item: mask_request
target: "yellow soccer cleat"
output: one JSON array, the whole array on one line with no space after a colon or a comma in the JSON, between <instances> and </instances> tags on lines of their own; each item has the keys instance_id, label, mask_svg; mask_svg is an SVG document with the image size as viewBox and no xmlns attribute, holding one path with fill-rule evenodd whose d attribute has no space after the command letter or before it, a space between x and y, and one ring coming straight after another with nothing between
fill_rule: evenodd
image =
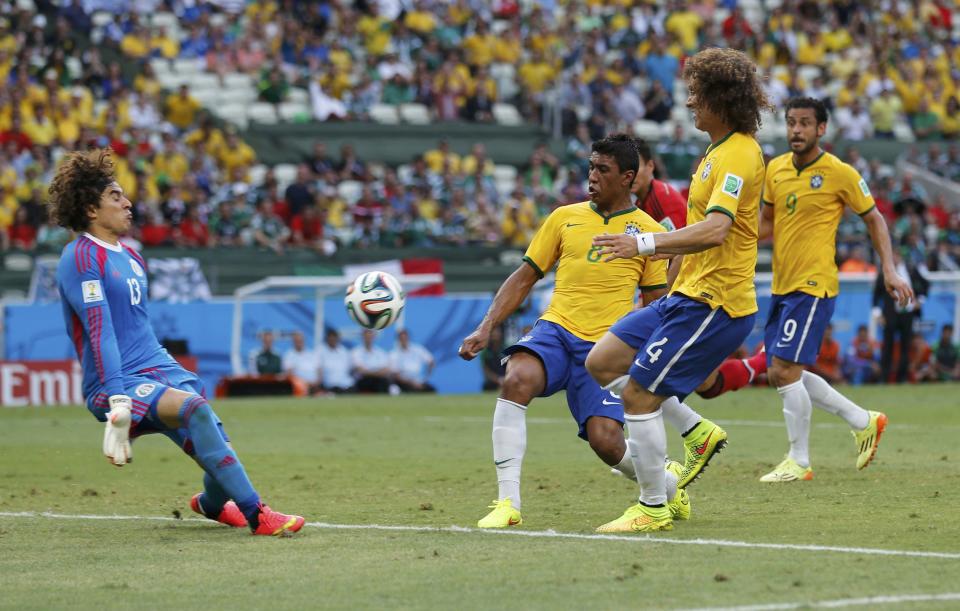
<instances>
[{"instance_id":1,"label":"yellow soccer cleat","mask_svg":"<svg viewBox=\"0 0 960 611\"><path fill-rule=\"evenodd\" d=\"M480 528L503 528L522 524L522 519L520 511L512 507L512 502L510 498L499 500L494 500L492 505L488 506L493 510L484 517L476 525Z\"/></svg>"},{"instance_id":2,"label":"yellow soccer cleat","mask_svg":"<svg viewBox=\"0 0 960 611\"><path fill-rule=\"evenodd\" d=\"M621 533L667 531L674 529L669 507L648 507L639 503L628 508L622 516L597 528L596 533Z\"/></svg>"},{"instance_id":3,"label":"yellow soccer cleat","mask_svg":"<svg viewBox=\"0 0 960 611\"><path fill-rule=\"evenodd\" d=\"M684 439L685 461L681 472L678 477L677 489L683 489L699 477L715 454L719 453L725 446L727 442L727 433L720 427L711 421L704 418Z\"/></svg>"},{"instance_id":4,"label":"yellow soccer cleat","mask_svg":"<svg viewBox=\"0 0 960 611\"><path fill-rule=\"evenodd\" d=\"M858 450L858 455L856 465L857 469L861 470L867 467L875 456L880 440L881 436L884 431L887 424L887 416L882 412L869 411L870 418L869 423L866 428L861 431L852 431Z\"/></svg>"},{"instance_id":5,"label":"yellow soccer cleat","mask_svg":"<svg viewBox=\"0 0 960 611\"><path fill-rule=\"evenodd\" d=\"M760 481L766 483L772 483L798 481L808 481L813 479L813 470L809 467L802 467L793 459L786 457L774 470L760 478Z\"/></svg>"},{"instance_id":6,"label":"yellow soccer cleat","mask_svg":"<svg viewBox=\"0 0 960 611\"><path fill-rule=\"evenodd\" d=\"M667 505L673 520L689 520L692 510L688 493L685 489L678 489L676 494L673 500L668 502ZM683 467L677 461L669 461L665 468L679 478Z\"/></svg>"}]
</instances>

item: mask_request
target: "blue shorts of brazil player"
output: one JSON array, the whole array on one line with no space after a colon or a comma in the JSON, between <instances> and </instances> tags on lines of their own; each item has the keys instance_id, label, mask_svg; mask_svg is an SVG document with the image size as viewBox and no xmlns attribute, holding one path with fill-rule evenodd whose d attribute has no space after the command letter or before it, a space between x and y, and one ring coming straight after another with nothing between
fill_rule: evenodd
<instances>
[{"instance_id":1,"label":"blue shorts of brazil player","mask_svg":"<svg viewBox=\"0 0 960 611\"><path fill-rule=\"evenodd\" d=\"M768 367L771 363L774 356L786 361L807 365L815 363L826 328L830 322L835 308L835 297L815 297L806 293L796 291L783 295L773 295L764 333L764 338Z\"/></svg>"},{"instance_id":2,"label":"blue shorts of brazil player","mask_svg":"<svg viewBox=\"0 0 960 611\"><path fill-rule=\"evenodd\" d=\"M756 314L732 318L721 308L712 308L708 305L678 294L662 297L647 306L626 314L610 328L610 332L638 352L637 357L629 371L631 378L651 393L664 397L677 396L681 401L698 387L727 356L741 346L753 328Z\"/></svg>"},{"instance_id":3,"label":"blue shorts of brazil player","mask_svg":"<svg viewBox=\"0 0 960 611\"><path fill-rule=\"evenodd\" d=\"M193 446L187 428L172 429L161 422L156 412L157 403L167 389L171 388L206 397L202 381L193 373L183 368L178 363L172 363L142 370L134 374L124 376L124 389L132 404L132 422L130 434L131 440L146 434L157 433L163 434L172 440L188 454L193 456ZM106 416L109 411L108 397L105 392L96 390L87 397L87 408L100 422L106 422ZM229 440L218 417L217 422L220 433L225 441Z\"/></svg>"},{"instance_id":4,"label":"blue shorts of brazil player","mask_svg":"<svg viewBox=\"0 0 960 611\"><path fill-rule=\"evenodd\" d=\"M530 352L539 358L545 370L546 382L544 390L540 396L550 396L561 390L566 390L568 408L579 426L578 436L588 441L585 427L588 419L594 416L601 416L617 421L622 425L624 421L622 401L615 395L602 389L585 369L585 359L595 343L577 337L559 325L550 321L538 320L531 332L523 337L515 344L503 351L507 355L522 351Z\"/></svg>"}]
</instances>

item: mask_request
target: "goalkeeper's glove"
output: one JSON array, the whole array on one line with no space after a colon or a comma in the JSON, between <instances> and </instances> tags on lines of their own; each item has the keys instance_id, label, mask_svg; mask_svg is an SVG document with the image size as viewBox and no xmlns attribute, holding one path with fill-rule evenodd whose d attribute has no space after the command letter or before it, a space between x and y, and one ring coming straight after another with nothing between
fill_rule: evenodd
<instances>
[{"instance_id":1,"label":"goalkeeper's glove","mask_svg":"<svg viewBox=\"0 0 960 611\"><path fill-rule=\"evenodd\" d=\"M132 461L132 449L129 440L129 432L131 421L131 399L125 395L111 395L109 399L110 410L107 415L103 443L103 452L112 463L119 467Z\"/></svg>"}]
</instances>

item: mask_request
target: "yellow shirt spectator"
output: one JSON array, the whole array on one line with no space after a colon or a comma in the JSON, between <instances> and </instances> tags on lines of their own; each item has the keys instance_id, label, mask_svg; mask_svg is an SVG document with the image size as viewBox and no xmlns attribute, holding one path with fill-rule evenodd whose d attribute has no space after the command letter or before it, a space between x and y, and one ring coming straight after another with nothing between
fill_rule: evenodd
<instances>
[{"instance_id":1,"label":"yellow shirt spectator","mask_svg":"<svg viewBox=\"0 0 960 611\"><path fill-rule=\"evenodd\" d=\"M806 65L819 65L823 64L825 55L827 51L826 46L821 36L815 34L812 36L801 35L799 38L796 58L798 63Z\"/></svg>"},{"instance_id":2,"label":"yellow shirt spectator","mask_svg":"<svg viewBox=\"0 0 960 611\"><path fill-rule=\"evenodd\" d=\"M844 28L838 28L837 30L828 32L822 35L826 47L829 52L838 52L847 48L854 42L848 30Z\"/></svg>"},{"instance_id":3,"label":"yellow shirt spectator","mask_svg":"<svg viewBox=\"0 0 960 611\"><path fill-rule=\"evenodd\" d=\"M138 184L136 175L131 169L126 159L114 154L113 159L115 176L118 183L126 194L136 194Z\"/></svg>"},{"instance_id":4,"label":"yellow shirt spectator","mask_svg":"<svg viewBox=\"0 0 960 611\"><path fill-rule=\"evenodd\" d=\"M482 34L473 34L465 39L462 44L465 54L466 61L469 65L486 67L493 61L495 38L492 34L480 35Z\"/></svg>"},{"instance_id":5,"label":"yellow shirt spectator","mask_svg":"<svg viewBox=\"0 0 960 611\"><path fill-rule=\"evenodd\" d=\"M133 87L135 91L154 97L158 97L161 92L161 85L156 79L148 77L142 74L138 74L135 78L133 83Z\"/></svg>"},{"instance_id":6,"label":"yellow shirt spectator","mask_svg":"<svg viewBox=\"0 0 960 611\"><path fill-rule=\"evenodd\" d=\"M181 89L178 93L169 95L166 100L166 117L172 124L180 129L186 129L194 122L197 112L203 107L198 101L187 93L185 89Z\"/></svg>"},{"instance_id":7,"label":"yellow shirt spectator","mask_svg":"<svg viewBox=\"0 0 960 611\"><path fill-rule=\"evenodd\" d=\"M897 118L902 109L902 104L897 96L891 95L882 95L874 99L869 106L869 112L875 131L882 132L892 133Z\"/></svg>"},{"instance_id":8,"label":"yellow shirt spectator","mask_svg":"<svg viewBox=\"0 0 960 611\"><path fill-rule=\"evenodd\" d=\"M167 59L174 59L180 54L180 44L178 40L170 36L166 32L162 32L152 37L150 43L151 51L156 50L160 52L161 56Z\"/></svg>"},{"instance_id":9,"label":"yellow shirt spectator","mask_svg":"<svg viewBox=\"0 0 960 611\"><path fill-rule=\"evenodd\" d=\"M515 64L519 61L522 54L522 46L520 40L515 36L509 35L496 38L494 46L494 58L496 62Z\"/></svg>"},{"instance_id":10,"label":"yellow shirt spectator","mask_svg":"<svg viewBox=\"0 0 960 611\"><path fill-rule=\"evenodd\" d=\"M698 45L698 34L700 29L703 25L703 19L696 13L690 10L681 10L671 14L666 20L664 25L666 30L676 35L681 45L686 52L691 53L697 49Z\"/></svg>"},{"instance_id":11,"label":"yellow shirt spectator","mask_svg":"<svg viewBox=\"0 0 960 611\"><path fill-rule=\"evenodd\" d=\"M232 176L235 168L248 167L256 161L256 156L254 150L247 144L234 137L228 139L224 146L220 149L219 161L225 175Z\"/></svg>"},{"instance_id":12,"label":"yellow shirt spectator","mask_svg":"<svg viewBox=\"0 0 960 611\"><path fill-rule=\"evenodd\" d=\"M23 132L31 139L34 144L39 144L43 146L48 146L54 143L57 138L57 128L53 121L47 116L45 110L37 113L32 117L23 121Z\"/></svg>"},{"instance_id":13,"label":"yellow shirt spectator","mask_svg":"<svg viewBox=\"0 0 960 611\"><path fill-rule=\"evenodd\" d=\"M443 174L445 162L448 166L449 171L456 173L460 172L461 159L459 155L448 150L446 151L439 149L435 149L425 152L423 156L425 162L431 171L436 174Z\"/></svg>"},{"instance_id":14,"label":"yellow shirt spectator","mask_svg":"<svg viewBox=\"0 0 960 611\"><path fill-rule=\"evenodd\" d=\"M329 55L329 62L335 67L337 72L341 74L349 74L352 68L352 58L349 52L341 48L335 48L330 50Z\"/></svg>"},{"instance_id":15,"label":"yellow shirt spectator","mask_svg":"<svg viewBox=\"0 0 960 611\"><path fill-rule=\"evenodd\" d=\"M122 52L129 57L140 59L146 58L150 52L150 48L142 33L133 32L123 37L120 46Z\"/></svg>"},{"instance_id":16,"label":"yellow shirt spectator","mask_svg":"<svg viewBox=\"0 0 960 611\"><path fill-rule=\"evenodd\" d=\"M4 230L12 224L17 210L19 206L17 199L5 188L0 191L0 230Z\"/></svg>"},{"instance_id":17,"label":"yellow shirt spectator","mask_svg":"<svg viewBox=\"0 0 960 611\"><path fill-rule=\"evenodd\" d=\"M225 145L225 140L222 131L216 128L212 128L206 132L198 128L187 134L184 139L184 143L190 147L195 147L198 143L203 145L205 153L213 157L219 157L219 151Z\"/></svg>"},{"instance_id":18,"label":"yellow shirt spectator","mask_svg":"<svg viewBox=\"0 0 960 611\"><path fill-rule=\"evenodd\" d=\"M428 34L434 31L437 26L437 20L430 11L415 10L407 13L404 20L404 24L411 30L419 34Z\"/></svg>"},{"instance_id":19,"label":"yellow shirt spectator","mask_svg":"<svg viewBox=\"0 0 960 611\"><path fill-rule=\"evenodd\" d=\"M154 172L158 179L164 177L169 184L181 184L189 169L189 163L186 157L176 150L166 150L157 153L153 161L153 166Z\"/></svg>"},{"instance_id":20,"label":"yellow shirt spectator","mask_svg":"<svg viewBox=\"0 0 960 611\"><path fill-rule=\"evenodd\" d=\"M518 76L521 82L529 92L535 94L543 92L556 75L555 69L545 61L536 59L525 64L520 68Z\"/></svg>"},{"instance_id":21,"label":"yellow shirt spectator","mask_svg":"<svg viewBox=\"0 0 960 611\"><path fill-rule=\"evenodd\" d=\"M390 22L383 18L378 16L365 15L359 19L357 26L357 30L364 37L365 43L365 47L368 53L379 56L384 54L391 40L390 31Z\"/></svg>"},{"instance_id":22,"label":"yellow shirt spectator","mask_svg":"<svg viewBox=\"0 0 960 611\"><path fill-rule=\"evenodd\" d=\"M81 125L77 113L70 110L69 107L65 108L61 107L61 111L56 114L56 123L59 142L65 145L76 142L79 138L81 129Z\"/></svg>"}]
</instances>

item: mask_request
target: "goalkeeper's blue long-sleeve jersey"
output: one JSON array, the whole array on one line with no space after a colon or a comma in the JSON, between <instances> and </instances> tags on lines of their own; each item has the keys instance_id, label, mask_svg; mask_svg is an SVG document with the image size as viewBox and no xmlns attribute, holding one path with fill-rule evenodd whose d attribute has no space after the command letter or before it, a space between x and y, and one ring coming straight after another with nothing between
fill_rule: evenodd
<instances>
[{"instance_id":1,"label":"goalkeeper's blue long-sleeve jersey","mask_svg":"<svg viewBox=\"0 0 960 611\"><path fill-rule=\"evenodd\" d=\"M149 321L147 308L148 284L144 261L137 252L123 245L112 245L87 234L82 234L64 248L58 266L57 278L66 328L83 368L83 392L86 399L97 393L110 395L125 394L124 377L148 368L173 363L173 359L159 343Z\"/></svg>"}]
</instances>

